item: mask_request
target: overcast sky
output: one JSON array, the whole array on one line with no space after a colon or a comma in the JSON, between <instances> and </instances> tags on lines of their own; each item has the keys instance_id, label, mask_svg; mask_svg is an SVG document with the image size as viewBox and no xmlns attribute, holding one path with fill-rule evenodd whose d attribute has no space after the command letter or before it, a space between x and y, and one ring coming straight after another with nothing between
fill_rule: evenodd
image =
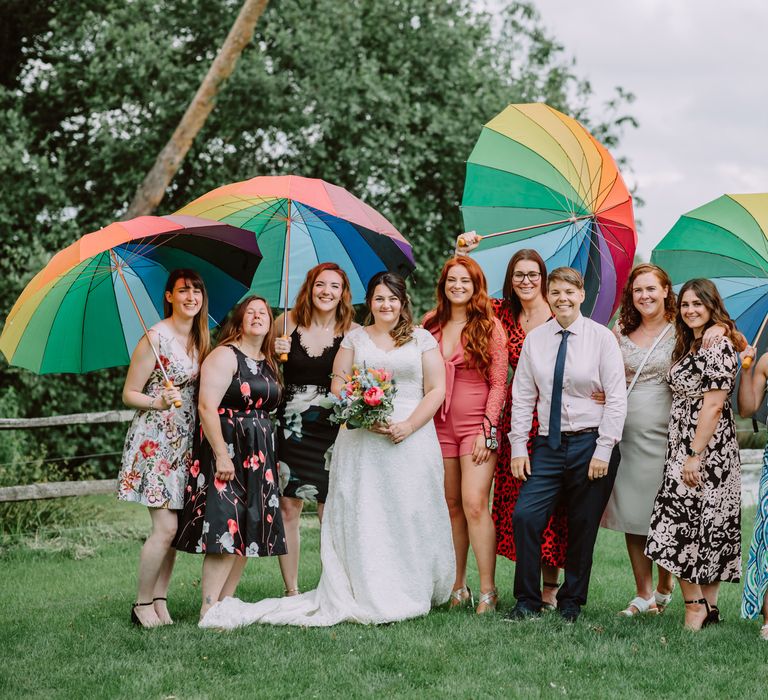
<instances>
[{"instance_id":1,"label":"overcast sky","mask_svg":"<svg viewBox=\"0 0 768 700\"><path fill-rule=\"evenodd\" d=\"M629 157L640 194L647 204L635 213L642 221L637 250L647 260L651 250L681 214L725 193L768 192L768 0L534 0L545 25L577 62L577 73L589 79L596 92L596 105L611 96L614 86L621 86L637 95L630 111L640 122L639 128L625 133L619 153Z\"/></svg>"}]
</instances>

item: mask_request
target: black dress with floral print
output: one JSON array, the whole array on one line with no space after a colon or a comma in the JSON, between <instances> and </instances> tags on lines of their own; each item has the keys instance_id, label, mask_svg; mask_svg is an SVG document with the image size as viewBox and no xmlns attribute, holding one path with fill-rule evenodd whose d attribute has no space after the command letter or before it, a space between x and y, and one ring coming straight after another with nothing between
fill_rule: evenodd
<instances>
[{"instance_id":1,"label":"black dress with floral print","mask_svg":"<svg viewBox=\"0 0 768 700\"><path fill-rule=\"evenodd\" d=\"M237 369L219 407L222 433L235 467L234 479L225 483L215 479L215 460L211 446L200 431L186 489L185 501L175 545L177 549L193 553L235 554L253 557L286 554L284 530L279 507L279 495L274 445L274 429L269 413L277 408L280 402L280 387L273 371L265 361L255 361L229 344L237 359Z\"/></svg>"}]
</instances>

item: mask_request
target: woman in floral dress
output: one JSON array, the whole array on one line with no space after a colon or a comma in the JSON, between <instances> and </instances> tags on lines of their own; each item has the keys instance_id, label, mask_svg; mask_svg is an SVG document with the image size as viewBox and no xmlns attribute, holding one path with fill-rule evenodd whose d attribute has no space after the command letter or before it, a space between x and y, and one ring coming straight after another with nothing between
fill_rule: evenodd
<instances>
[{"instance_id":1,"label":"woman in floral dress","mask_svg":"<svg viewBox=\"0 0 768 700\"><path fill-rule=\"evenodd\" d=\"M269 414L278 407L281 393L276 362L272 312L262 297L250 296L238 304L222 329L220 343L202 365L199 407L202 437L191 468L176 546L179 550L203 554L201 619L214 603L234 593L248 558L286 554L286 547L280 508L274 445L274 430Z\"/></svg>"},{"instance_id":2,"label":"woman in floral dress","mask_svg":"<svg viewBox=\"0 0 768 700\"><path fill-rule=\"evenodd\" d=\"M676 340L668 380L673 394L663 480L654 504L645 552L646 556L675 575L680 582L685 604L685 626L693 631L721 620L717 603L721 581L738 581L741 573L740 526L741 489L739 452L729 394L733 388L738 363L735 348L744 349L744 339L735 329L715 285L705 278L687 281L680 290L676 322ZM704 331L716 322L728 329L722 341L708 348L700 346Z\"/></svg>"},{"instance_id":3,"label":"woman in floral dress","mask_svg":"<svg viewBox=\"0 0 768 700\"><path fill-rule=\"evenodd\" d=\"M763 622L760 632L760 638L768 642L768 446L763 454L763 464L760 478L758 499L752 538L748 556L742 599L741 614L744 619L756 619L762 612ZM748 370L743 370L738 395L738 408L741 417L750 417L756 412L765 399L768 382L768 352ZM755 347L748 347L742 354L742 360L747 357L755 359Z\"/></svg>"},{"instance_id":4,"label":"woman in floral dress","mask_svg":"<svg viewBox=\"0 0 768 700\"><path fill-rule=\"evenodd\" d=\"M278 414L278 465L281 496L280 501L288 552L279 559L285 586L284 595L298 595L298 570L300 550L300 516L305 502L316 502L318 516L321 520L328 489L329 473L328 468L339 427L330 422L331 409L328 401L333 363L344 334L354 326L350 287L347 275L337 264L320 263L309 271L298 293L294 307L284 316L279 316L275 323L277 330L286 327L287 336L275 339L275 348L278 354L288 356L283 365L284 395Z\"/></svg>"},{"instance_id":5,"label":"woman in floral dress","mask_svg":"<svg viewBox=\"0 0 768 700\"><path fill-rule=\"evenodd\" d=\"M183 507L184 491L191 462L192 444L196 419L196 395L199 363L206 355L210 346L207 294L202 280L196 272L189 270L174 270L169 277L164 294L165 318L148 331L154 350L146 336L142 338L133 354L123 390L123 403L137 410L126 438L118 484L118 499L147 505L152 521L152 531L142 547L139 566L137 599L132 609L131 618L136 625L151 627L172 622L167 609L166 597L175 558L172 542L177 530L177 512ZM172 384L166 387L164 376L155 357L156 351Z\"/></svg>"},{"instance_id":6,"label":"woman in floral dress","mask_svg":"<svg viewBox=\"0 0 768 700\"><path fill-rule=\"evenodd\" d=\"M513 372L516 370L525 337L530 331L548 321L553 316L546 299L546 265L537 251L530 249L521 249L514 254L507 267L502 299L492 299L493 309L508 336L508 360ZM510 468L511 454L507 435L511 428L511 386L510 382L499 424L499 439L498 458L495 470L492 516L495 524L497 553L515 562L516 557L513 528L513 515L522 482L511 475ZM543 585L542 598L547 609L555 608L560 569L564 567L567 539L567 522L565 509L559 508L549 521L542 537L542 563ZM476 247L479 237L471 232L461 235L466 244L459 250L467 252ZM538 433L538 419L535 412L528 444L529 454L533 439Z\"/></svg>"}]
</instances>

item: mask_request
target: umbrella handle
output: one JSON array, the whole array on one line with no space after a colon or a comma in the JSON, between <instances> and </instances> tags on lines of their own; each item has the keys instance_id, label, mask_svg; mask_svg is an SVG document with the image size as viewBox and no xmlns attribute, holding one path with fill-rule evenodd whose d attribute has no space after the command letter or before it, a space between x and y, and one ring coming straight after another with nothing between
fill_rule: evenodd
<instances>
[{"instance_id":1,"label":"umbrella handle","mask_svg":"<svg viewBox=\"0 0 768 700\"><path fill-rule=\"evenodd\" d=\"M459 247L465 247L468 245L466 241L463 237L464 236L460 236L457 242ZM478 236L478 242L482 240L484 236Z\"/></svg>"},{"instance_id":2,"label":"umbrella handle","mask_svg":"<svg viewBox=\"0 0 768 700\"><path fill-rule=\"evenodd\" d=\"M168 388L173 388L174 385L170 379L166 379L165 383L165 387ZM179 400L175 400L173 404L175 408L179 408L182 406L182 402Z\"/></svg>"},{"instance_id":3,"label":"umbrella handle","mask_svg":"<svg viewBox=\"0 0 768 700\"><path fill-rule=\"evenodd\" d=\"M288 354L286 353L281 353L278 358L280 363L284 363L287 362L288 358ZM280 339L286 340L289 339L287 335L283 334Z\"/></svg>"}]
</instances>

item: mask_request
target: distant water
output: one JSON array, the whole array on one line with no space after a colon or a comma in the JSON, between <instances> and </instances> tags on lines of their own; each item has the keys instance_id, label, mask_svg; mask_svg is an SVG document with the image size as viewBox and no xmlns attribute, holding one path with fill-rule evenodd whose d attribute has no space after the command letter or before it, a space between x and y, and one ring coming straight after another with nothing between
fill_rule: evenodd
<instances>
[{"instance_id":1,"label":"distant water","mask_svg":"<svg viewBox=\"0 0 768 700\"><path fill-rule=\"evenodd\" d=\"M761 472L763 455L763 450L759 449L745 449L740 451L742 472L742 504L745 506L751 506L756 504L758 495L759 485L759 480Z\"/></svg>"}]
</instances>

